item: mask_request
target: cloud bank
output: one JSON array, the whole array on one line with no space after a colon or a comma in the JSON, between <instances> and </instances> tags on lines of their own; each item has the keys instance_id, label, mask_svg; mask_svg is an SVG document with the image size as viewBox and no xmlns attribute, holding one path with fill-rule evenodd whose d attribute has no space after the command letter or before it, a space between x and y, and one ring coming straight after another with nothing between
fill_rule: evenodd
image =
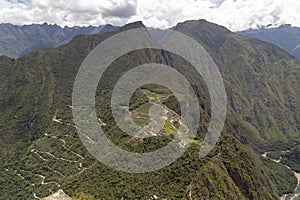
<instances>
[{"instance_id":1,"label":"cloud bank","mask_svg":"<svg viewBox=\"0 0 300 200\"><path fill-rule=\"evenodd\" d=\"M62 26L78 26L108 24L123 25L130 22L137 21L143 21L145 25L158 28L168 28L173 26L182 21L193 19L204 19L224 26L233 31L243 30L271 24L276 25L287 24L291 24L295 26L300 26L300 1L296 0L183 0L88 0L79 0L75 1L65 0L0 0L0 23L12 23L18 25L47 22L51 24L55 23Z\"/></svg>"}]
</instances>

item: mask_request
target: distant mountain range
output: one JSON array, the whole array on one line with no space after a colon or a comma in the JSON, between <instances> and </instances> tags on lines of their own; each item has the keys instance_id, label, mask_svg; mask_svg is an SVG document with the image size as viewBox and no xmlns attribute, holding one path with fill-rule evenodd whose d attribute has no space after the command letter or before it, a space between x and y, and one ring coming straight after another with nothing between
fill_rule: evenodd
<instances>
[{"instance_id":1,"label":"distant mountain range","mask_svg":"<svg viewBox=\"0 0 300 200\"><path fill-rule=\"evenodd\" d=\"M100 33L109 32L117 30L119 27L108 24L108 25L93 26L81 27L77 26L73 27L61 27L57 25L46 24L48 23L19 26L6 23L4 24L0 24L0 55L4 55L13 58L19 58L35 50L42 48L56 47L66 43L76 36L81 35L99 34ZM272 29L271 26L264 27L237 32L239 34L240 34L274 44L278 46L298 58L300 58L300 28L286 24ZM159 37L163 31L158 29L149 28L149 32L153 33Z\"/></svg>"},{"instance_id":2,"label":"distant mountain range","mask_svg":"<svg viewBox=\"0 0 300 200\"><path fill-rule=\"evenodd\" d=\"M239 32L237 33L241 34L254 38L274 44L280 47L291 54L298 58L300 58L300 28L296 27L291 27L293 26L286 24L288 25L282 25L276 28L270 28L266 27L258 29L252 30L253 29Z\"/></svg>"},{"instance_id":3,"label":"distant mountain range","mask_svg":"<svg viewBox=\"0 0 300 200\"><path fill-rule=\"evenodd\" d=\"M225 28L204 20L181 22L172 29L189 36L204 47L217 65L223 77L228 99L227 116L222 135L217 145L207 157L199 160L199 150L203 143L203 138L206 134L211 116L210 98L204 81L191 65L181 57L169 52L153 49L143 49L123 55L110 65L106 71L107 75L101 78L95 96L97 115L108 138L121 148L131 152L149 152L164 146L174 139L174 135L179 134L176 130L176 123L167 122L161 132L161 137L137 138L124 134L115 122L110 106L114 87L119 78L134 67L147 63L159 63L170 66L186 76L199 98L201 120L196 138L191 141L191 148L179 159L171 165L157 171L141 174L129 174L110 169L93 158L84 147L76 130L72 113L72 92L75 79L82 62L97 45L110 37L127 30L145 27L141 22L132 23L111 32L92 35L83 35L76 37L66 44L56 48L39 49L16 60L0 55L0 199L36 199L45 197L62 190L73 199L169 199L274 200L285 194L293 193L298 181L292 171L281 164L262 157L261 154L271 151L287 152L282 160L296 172L300 172L300 164L294 161L295 155L299 155L300 133L300 61L274 45L231 32ZM174 116L178 116L181 108L176 97L165 88L154 84L141 87L132 96L129 108L136 123L144 125L149 122L149 108L156 102L174 111ZM159 38L163 34L158 30L150 30ZM16 44L23 40L15 39ZM282 199L291 199L290 195ZM37 35L32 39L39 39Z\"/></svg>"},{"instance_id":4,"label":"distant mountain range","mask_svg":"<svg viewBox=\"0 0 300 200\"><path fill-rule=\"evenodd\" d=\"M38 24L19 26L5 23L7 24L0 24L0 55L4 55L13 58L17 58L35 50L42 48L55 47L60 45L66 43L76 36L79 35L96 34L100 33L113 31L119 28L118 27L110 25L91 26L85 27L65 27L63 28L57 25L50 25L46 23L42 24Z\"/></svg>"}]
</instances>

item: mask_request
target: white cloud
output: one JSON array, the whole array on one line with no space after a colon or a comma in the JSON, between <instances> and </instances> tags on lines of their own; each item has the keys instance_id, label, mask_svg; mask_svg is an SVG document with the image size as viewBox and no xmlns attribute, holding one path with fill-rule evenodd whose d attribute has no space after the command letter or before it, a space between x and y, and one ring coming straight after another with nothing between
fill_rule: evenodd
<instances>
[{"instance_id":1,"label":"white cloud","mask_svg":"<svg viewBox=\"0 0 300 200\"><path fill-rule=\"evenodd\" d=\"M56 23L63 26L66 25L70 26L77 25L96 25L109 23L117 25L121 25L138 20L143 21L145 25L154 27L165 28L173 26L180 22L191 19L206 19L224 26L234 31L257 27L263 25L274 24L278 25L288 23L296 26L300 26L300 1L296 0L183 0L87 0L80 0L76 1L64 0L0 0L0 23L26 24L47 22L50 23Z\"/></svg>"},{"instance_id":2,"label":"white cloud","mask_svg":"<svg viewBox=\"0 0 300 200\"><path fill-rule=\"evenodd\" d=\"M282 4L282 0L226 0L218 9L214 9L208 17L208 19L216 22L227 27L232 30L242 30L248 28L255 28L259 26L271 24L297 23L293 21L288 22L282 20L282 16L288 13L284 13L284 7L286 4L289 8L289 3ZM300 15L297 13L299 20Z\"/></svg>"}]
</instances>

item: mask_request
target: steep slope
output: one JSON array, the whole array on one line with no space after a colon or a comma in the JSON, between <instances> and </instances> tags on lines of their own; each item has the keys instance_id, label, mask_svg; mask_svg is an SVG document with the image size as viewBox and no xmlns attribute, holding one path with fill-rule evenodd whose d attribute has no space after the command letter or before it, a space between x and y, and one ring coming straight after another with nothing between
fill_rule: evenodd
<instances>
[{"instance_id":1,"label":"steep slope","mask_svg":"<svg viewBox=\"0 0 300 200\"><path fill-rule=\"evenodd\" d=\"M68 42L74 37L78 35L89 34L94 34L113 31L118 28L111 25L106 25L95 27L96 26L82 27L62 27L55 25L49 25L45 23L41 25L35 24L32 25L18 26L10 24L0 24L0 55L5 55L9 57L15 58L20 57L28 53L41 48L51 47L55 47Z\"/></svg>"},{"instance_id":2,"label":"steep slope","mask_svg":"<svg viewBox=\"0 0 300 200\"><path fill-rule=\"evenodd\" d=\"M298 58L300 58L300 28L296 27L292 27L291 25L282 25L277 28L262 28L254 30L249 30L238 32L240 34L244 35L274 44L280 47L288 52Z\"/></svg>"},{"instance_id":3,"label":"steep slope","mask_svg":"<svg viewBox=\"0 0 300 200\"><path fill-rule=\"evenodd\" d=\"M261 150L265 148L276 148L276 146L283 148L282 143L287 145L293 141L299 142L300 120L300 92L299 87L300 65L298 60L294 60L292 56L273 45L243 36L231 33L226 29L202 20L200 23L196 21L191 21L177 25L174 29L190 36L201 43L213 58L219 67L223 76L230 106L230 110L229 114L235 113L233 118L236 123L235 127L244 134L239 137L245 138L246 142Z\"/></svg>"},{"instance_id":4,"label":"steep slope","mask_svg":"<svg viewBox=\"0 0 300 200\"><path fill-rule=\"evenodd\" d=\"M289 143L296 140L300 130L288 120L279 126L287 127L292 133L273 132L269 130L277 129L277 114L295 121L286 99L299 96L299 83L297 79L299 64L287 54L274 46L234 34L223 28L205 21L191 21L178 25L175 29L193 37L205 47L218 65L224 77L230 105L223 135L219 143L209 156L203 159L198 159L198 151L210 117L209 99L205 85L199 76L193 76L191 67L181 59L169 53L153 50L143 50L121 57L110 66L108 78L100 81L104 89L98 90L96 95L98 115L106 125L107 136L123 148L132 151L150 151L166 144L172 137L168 128L162 137L150 139L133 139L125 135L115 126L109 106L113 83L127 70L141 63L150 62L167 63L176 69L190 70L190 79L201 96L199 101L203 120L199 129L199 133L190 150L185 153L183 157L170 166L155 172L143 174L129 174L112 170L92 158L80 141L73 123L71 109L71 97L73 84L80 65L89 52L99 43L114 34L131 28L144 27L141 23L130 24L115 32L76 37L70 43L54 49L43 49L27 55L17 60L1 57L1 63L0 88L1 108L0 125L1 158L0 171L0 189L3 199L32 199L36 197L44 197L63 189L70 196L78 196L82 194L97 199L149 199L155 196L160 198L177 199L276 199L282 194L292 192L296 185L296 179L290 171L284 167L259 157L247 143L259 149L266 146L270 141L274 144ZM130 109L139 116L147 111L142 105L147 105L149 97L145 93L161 97L160 102L176 112L178 105L172 96L167 95L162 98L160 93L169 94L167 90L149 85L136 92ZM262 120L249 121L247 117L254 107L249 106L248 99L254 98L259 108L251 117L265 116L267 123ZM256 83L258 79L268 81L269 75L280 82L269 90ZM274 90L283 91L279 85L288 88L283 99L269 92ZM266 96L276 103L269 105ZM286 62L291 66L283 68ZM283 107L275 108L281 102ZM143 119L140 123L145 123L148 119ZM279 134L285 141L278 139ZM291 76L285 79L286 73ZM274 109L274 113L269 110Z\"/></svg>"}]
</instances>

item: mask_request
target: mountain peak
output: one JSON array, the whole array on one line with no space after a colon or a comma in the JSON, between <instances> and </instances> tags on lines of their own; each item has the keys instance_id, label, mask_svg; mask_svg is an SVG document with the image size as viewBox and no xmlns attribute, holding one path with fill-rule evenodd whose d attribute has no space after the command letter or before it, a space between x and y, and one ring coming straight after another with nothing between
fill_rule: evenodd
<instances>
[{"instance_id":1,"label":"mountain peak","mask_svg":"<svg viewBox=\"0 0 300 200\"><path fill-rule=\"evenodd\" d=\"M137 28L145 28L145 25L140 21L136 21L138 22L135 22L127 24L120 28L120 31L124 31Z\"/></svg>"},{"instance_id":2,"label":"mountain peak","mask_svg":"<svg viewBox=\"0 0 300 200\"><path fill-rule=\"evenodd\" d=\"M206 49L217 49L223 44L226 39L227 35L231 33L229 30L224 27L207 21L203 19L199 19L201 20L190 20L185 22L179 23L174 27L172 29L183 33L189 36L205 45Z\"/></svg>"},{"instance_id":3,"label":"mountain peak","mask_svg":"<svg viewBox=\"0 0 300 200\"><path fill-rule=\"evenodd\" d=\"M112 24L106 24L108 25L104 25L101 30L101 32L109 32L114 31L118 29L119 29L119 27L111 25Z\"/></svg>"},{"instance_id":4,"label":"mountain peak","mask_svg":"<svg viewBox=\"0 0 300 200\"><path fill-rule=\"evenodd\" d=\"M196 27L195 26L199 28L215 28L225 31L229 33L230 31L226 28L223 26L221 26L211 22L206 21L208 20L202 19L198 19L200 20L190 20L183 22L178 23L173 29L176 29L174 30L181 28L179 27L192 26Z\"/></svg>"}]
</instances>

